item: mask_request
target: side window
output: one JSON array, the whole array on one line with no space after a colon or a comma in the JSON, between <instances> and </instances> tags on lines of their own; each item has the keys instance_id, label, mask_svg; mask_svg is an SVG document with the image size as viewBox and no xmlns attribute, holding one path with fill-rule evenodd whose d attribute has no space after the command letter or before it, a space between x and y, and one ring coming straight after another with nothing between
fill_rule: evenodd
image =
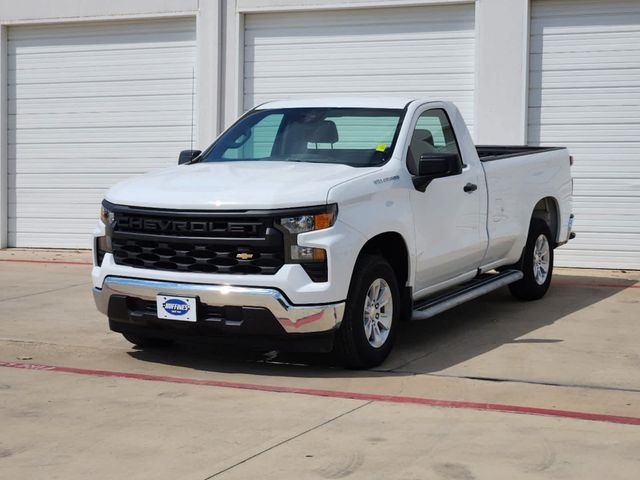
<instances>
[{"instance_id":1,"label":"side window","mask_svg":"<svg viewBox=\"0 0 640 480\"><path fill-rule=\"evenodd\" d=\"M441 109L434 109L423 112L420 116L413 133L410 145L410 152L416 160L423 154L441 153L456 154L461 159L460 153L451 124L445 111Z\"/></svg>"},{"instance_id":2,"label":"side window","mask_svg":"<svg viewBox=\"0 0 640 480\"><path fill-rule=\"evenodd\" d=\"M270 157L281 122L283 118L283 114L269 114L257 122L250 130L248 135L244 135L234 140L233 144L229 145L222 156L223 159L245 159L252 160Z\"/></svg>"}]
</instances>

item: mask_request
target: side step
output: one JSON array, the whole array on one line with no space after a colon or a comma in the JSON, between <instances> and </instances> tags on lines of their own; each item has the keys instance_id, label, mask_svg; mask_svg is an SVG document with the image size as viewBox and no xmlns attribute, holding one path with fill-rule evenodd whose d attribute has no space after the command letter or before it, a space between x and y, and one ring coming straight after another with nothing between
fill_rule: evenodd
<instances>
[{"instance_id":1,"label":"side step","mask_svg":"<svg viewBox=\"0 0 640 480\"><path fill-rule=\"evenodd\" d=\"M414 304L412 320L420 320L429 318L447 310L497 289L519 280L523 277L523 273L518 270L506 270L500 273L483 275L467 283L453 291L449 291Z\"/></svg>"}]
</instances>

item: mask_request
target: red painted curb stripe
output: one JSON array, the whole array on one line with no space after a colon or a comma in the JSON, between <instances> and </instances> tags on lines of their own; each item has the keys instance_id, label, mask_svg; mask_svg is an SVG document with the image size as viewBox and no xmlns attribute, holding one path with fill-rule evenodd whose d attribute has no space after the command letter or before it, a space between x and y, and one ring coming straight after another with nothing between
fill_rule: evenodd
<instances>
[{"instance_id":1,"label":"red painted curb stripe","mask_svg":"<svg viewBox=\"0 0 640 480\"><path fill-rule=\"evenodd\" d=\"M28 263L39 264L54 264L75 265L94 265L90 262L68 261L44 260L17 259L0 259L0 262Z\"/></svg>"},{"instance_id":2,"label":"red painted curb stripe","mask_svg":"<svg viewBox=\"0 0 640 480\"><path fill-rule=\"evenodd\" d=\"M94 376L123 378L150 381L251 390L270 392L299 394L315 396L339 398L407 404L414 404L439 407L456 408L549 416L632 425L640 425L640 418L543 408L497 404L474 402L441 400L419 397L364 393L271 385L266 385L176 377L162 376L138 373L107 371L16 362L0 361L0 367L80 374Z\"/></svg>"}]
</instances>

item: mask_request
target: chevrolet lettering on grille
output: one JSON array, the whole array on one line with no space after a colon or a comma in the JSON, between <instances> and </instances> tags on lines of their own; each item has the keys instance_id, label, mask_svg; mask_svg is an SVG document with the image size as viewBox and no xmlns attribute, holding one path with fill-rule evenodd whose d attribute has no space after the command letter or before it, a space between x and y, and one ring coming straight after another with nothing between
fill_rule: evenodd
<instances>
[{"instance_id":1,"label":"chevrolet lettering on grille","mask_svg":"<svg viewBox=\"0 0 640 480\"><path fill-rule=\"evenodd\" d=\"M134 217L125 217L117 218L116 230L125 231L134 231L152 233L180 233L189 234L232 233L240 233L252 235L257 235L260 224L256 223L232 222L185 220L161 219Z\"/></svg>"}]
</instances>

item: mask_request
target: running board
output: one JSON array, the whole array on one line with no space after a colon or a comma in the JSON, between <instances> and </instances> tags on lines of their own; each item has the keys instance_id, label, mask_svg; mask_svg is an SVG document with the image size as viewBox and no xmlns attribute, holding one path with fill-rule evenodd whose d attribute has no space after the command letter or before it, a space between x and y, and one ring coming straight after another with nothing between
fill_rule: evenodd
<instances>
[{"instance_id":1,"label":"running board","mask_svg":"<svg viewBox=\"0 0 640 480\"><path fill-rule=\"evenodd\" d=\"M506 270L496 274L484 275L470 282L455 290L425 300L414 305L412 320L420 320L429 318L471 300L497 289L517 281L523 278L523 273L518 270Z\"/></svg>"}]
</instances>

